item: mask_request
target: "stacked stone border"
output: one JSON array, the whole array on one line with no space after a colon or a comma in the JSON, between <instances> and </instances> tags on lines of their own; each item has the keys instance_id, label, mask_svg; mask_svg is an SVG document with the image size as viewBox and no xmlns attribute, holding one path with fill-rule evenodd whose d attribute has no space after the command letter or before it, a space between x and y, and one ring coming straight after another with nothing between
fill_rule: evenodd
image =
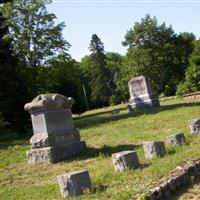
<instances>
[{"instance_id":1,"label":"stacked stone border","mask_svg":"<svg viewBox=\"0 0 200 200\"><path fill-rule=\"evenodd\" d=\"M197 92L191 93L190 93L183 95L184 99L191 99L200 98L200 91Z\"/></svg>"},{"instance_id":2,"label":"stacked stone border","mask_svg":"<svg viewBox=\"0 0 200 200\"><path fill-rule=\"evenodd\" d=\"M136 197L135 200L167 200L171 199L172 196L176 194L176 192L182 189L183 188L191 185L191 183L195 183L195 182L199 181L200 173L200 159L196 160L187 161L185 164L177 166L175 170L171 172L171 176L170 178L166 178L160 181L160 182L157 186L142 194ZM134 200L134 199L133 197L132 200Z\"/></svg>"}]
</instances>

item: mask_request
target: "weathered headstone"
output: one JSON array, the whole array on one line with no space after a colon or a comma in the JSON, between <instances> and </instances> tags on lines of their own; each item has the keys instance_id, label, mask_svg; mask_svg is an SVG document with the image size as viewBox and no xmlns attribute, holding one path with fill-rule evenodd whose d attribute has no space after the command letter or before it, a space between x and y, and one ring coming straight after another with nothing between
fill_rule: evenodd
<instances>
[{"instance_id":1,"label":"weathered headstone","mask_svg":"<svg viewBox=\"0 0 200 200\"><path fill-rule=\"evenodd\" d=\"M27 151L28 159L29 163L38 163L42 162L47 163L52 163L57 162L77 154L83 150L86 146L84 141L80 141L79 131L74 128L72 117L71 108L75 101L71 98L68 98L62 95L56 94L42 94L33 99L33 101L25 105L25 110L31 114L32 125L34 134L30 140L31 146L31 150Z\"/></svg>"},{"instance_id":2,"label":"weathered headstone","mask_svg":"<svg viewBox=\"0 0 200 200\"><path fill-rule=\"evenodd\" d=\"M65 197L63 198L70 196L75 197L83 194L84 190L91 188L91 182L88 171L86 170L82 170L84 171L79 171L68 173L62 175L58 175L57 178L58 184L59 184L62 197Z\"/></svg>"},{"instance_id":3,"label":"weathered headstone","mask_svg":"<svg viewBox=\"0 0 200 200\"><path fill-rule=\"evenodd\" d=\"M139 167L140 166L136 151L124 151L120 152L112 154L112 158L113 164L115 168L115 171L118 172L122 172L129 169L135 169Z\"/></svg>"},{"instance_id":4,"label":"weathered headstone","mask_svg":"<svg viewBox=\"0 0 200 200\"><path fill-rule=\"evenodd\" d=\"M133 110L138 108L155 107L160 106L159 101L157 97L153 92L151 88L150 81L147 77L141 76L137 77L132 79L128 82L130 95L129 106L129 110Z\"/></svg>"},{"instance_id":5,"label":"weathered headstone","mask_svg":"<svg viewBox=\"0 0 200 200\"><path fill-rule=\"evenodd\" d=\"M148 159L152 159L154 157L163 157L165 153L165 149L164 142L160 141L145 141L147 142L143 142L143 146L145 154L145 157Z\"/></svg>"},{"instance_id":6,"label":"weathered headstone","mask_svg":"<svg viewBox=\"0 0 200 200\"><path fill-rule=\"evenodd\" d=\"M167 144L170 144L181 145L186 143L186 136L185 138L184 133L178 133L174 135L170 135L167 139Z\"/></svg>"},{"instance_id":7,"label":"weathered headstone","mask_svg":"<svg viewBox=\"0 0 200 200\"><path fill-rule=\"evenodd\" d=\"M200 119L193 119L189 120L189 127L192 134L200 134Z\"/></svg>"}]
</instances>

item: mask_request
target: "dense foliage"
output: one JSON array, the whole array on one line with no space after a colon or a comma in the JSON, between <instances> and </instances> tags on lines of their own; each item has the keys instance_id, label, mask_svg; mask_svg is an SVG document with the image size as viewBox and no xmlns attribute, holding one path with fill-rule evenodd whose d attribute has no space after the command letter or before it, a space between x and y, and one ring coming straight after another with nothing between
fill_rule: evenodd
<instances>
[{"instance_id":1,"label":"dense foliage","mask_svg":"<svg viewBox=\"0 0 200 200\"><path fill-rule=\"evenodd\" d=\"M184 81L180 83L178 88L177 93L178 95L182 95L187 93L199 91L200 89L200 40L196 41L195 42L195 47L193 52L190 58L190 63L188 68L187 69L186 73L186 77Z\"/></svg>"},{"instance_id":2,"label":"dense foliage","mask_svg":"<svg viewBox=\"0 0 200 200\"><path fill-rule=\"evenodd\" d=\"M46 4L51 2L48 0L32 1L22 0L15 0L10 3L6 4L3 8L4 15L6 16L10 27L10 34L12 38L15 51L20 56L20 60L27 68L31 68L29 75L29 80L31 91L30 89L31 96L36 96L38 93L38 67L42 66L46 66L49 60L56 57L60 53L66 52L69 47L69 42L65 41L62 35L62 31L65 26L63 22L55 25L56 16L52 13L47 12Z\"/></svg>"},{"instance_id":3,"label":"dense foliage","mask_svg":"<svg viewBox=\"0 0 200 200\"><path fill-rule=\"evenodd\" d=\"M3 128L3 125L10 125L11 127L21 131L24 130L25 118L25 114L23 110L24 103L26 98L26 93L27 93L26 89L25 78L23 70L23 67L19 65L19 57L15 54L13 50L12 41L8 34L8 27L5 19L1 11L0 13L0 123L1 123L0 127ZM0 1L2 3L7 1Z\"/></svg>"},{"instance_id":4,"label":"dense foliage","mask_svg":"<svg viewBox=\"0 0 200 200\"><path fill-rule=\"evenodd\" d=\"M192 51L192 42L194 38L193 34L184 33L179 35L175 34L171 26L167 27L165 23L159 25L156 18L151 18L150 15L146 15L140 22L136 22L134 26L131 30L127 32L123 44L128 47L128 51L126 57L124 67L127 69L122 69L123 73L127 74L125 79L121 80L127 82L131 77L140 75L144 75L149 77L158 93L163 93L167 95L174 94L176 90L176 86L183 77L188 63L188 57Z\"/></svg>"}]
</instances>

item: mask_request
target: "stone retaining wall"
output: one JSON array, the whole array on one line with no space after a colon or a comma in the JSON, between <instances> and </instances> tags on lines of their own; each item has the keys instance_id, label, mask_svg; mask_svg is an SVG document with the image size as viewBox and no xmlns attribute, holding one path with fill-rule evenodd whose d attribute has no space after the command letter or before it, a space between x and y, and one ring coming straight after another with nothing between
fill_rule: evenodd
<instances>
[{"instance_id":1,"label":"stone retaining wall","mask_svg":"<svg viewBox=\"0 0 200 200\"><path fill-rule=\"evenodd\" d=\"M200 158L199 160L195 160L189 161L186 163L177 167L172 173L171 177L167 179L160 181L160 183L155 188L151 189L145 193L139 196L138 200L166 200L171 198L175 193L177 191L183 188L184 187L188 186L195 180L196 182L199 178L200 174Z\"/></svg>"},{"instance_id":2,"label":"stone retaining wall","mask_svg":"<svg viewBox=\"0 0 200 200\"><path fill-rule=\"evenodd\" d=\"M195 93L191 93L183 95L184 99L189 99L200 98L200 92L193 92Z\"/></svg>"}]
</instances>

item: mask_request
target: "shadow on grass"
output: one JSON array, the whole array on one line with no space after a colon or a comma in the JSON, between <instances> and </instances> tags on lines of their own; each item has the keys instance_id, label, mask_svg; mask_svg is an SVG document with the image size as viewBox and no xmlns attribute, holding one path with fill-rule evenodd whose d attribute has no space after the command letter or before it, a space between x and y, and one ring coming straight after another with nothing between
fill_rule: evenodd
<instances>
[{"instance_id":1,"label":"shadow on grass","mask_svg":"<svg viewBox=\"0 0 200 200\"><path fill-rule=\"evenodd\" d=\"M111 116L112 110L115 110L114 108L110 110L109 107L105 107L104 109L109 109L105 111L101 111L94 113L88 114L83 116L79 115L81 116L74 118L75 121L81 119L93 117L97 116L96 117L100 115L110 114ZM117 109L116 110L119 110L120 112L126 110L127 108L127 106L123 108L116 108Z\"/></svg>"},{"instance_id":2,"label":"shadow on grass","mask_svg":"<svg viewBox=\"0 0 200 200\"><path fill-rule=\"evenodd\" d=\"M30 133L32 132L28 132L25 134L19 134L11 132L6 132L2 134L0 134L0 150L3 149L7 149L11 146L19 145L21 146L30 144L29 143L29 139L30 139L32 134Z\"/></svg>"},{"instance_id":3,"label":"shadow on grass","mask_svg":"<svg viewBox=\"0 0 200 200\"><path fill-rule=\"evenodd\" d=\"M121 108L121 110L123 110L127 109L127 113L121 113L114 115L101 116L101 113L93 114L91 115L94 117L88 118L86 117L90 115L86 115L76 120L75 121L75 126L78 128L84 128L91 127L102 124L108 123L110 122L128 118L130 117L134 117L145 114L154 114L168 110L169 110L186 107L200 106L200 102L192 102L188 103L181 103L169 105L164 105L159 107L137 110L132 113L128 113L128 109L126 108ZM111 113L111 111L108 111L108 113ZM105 115L105 112L104 113Z\"/></svg>"},{"instance_id":4,"label":"shadow on grass","mask_svg":"<svg viewBox=\"0 0 200 200\"><path fill-rule=\"evenodd\" d=\"M101 148L87 147L86 148L82 153L78 154L75 158L67 159L66 160L66 161L73 160L84 160L90 158L98 157L100 156L105 157L109 157L114 153L116 153L122 151L126 151L138 149L139 145L129 144L126 145L110 146L105 145Z\"/></svg>"},{"instance_id":5,"label":"shadow on grass","mask_svg":"<svg viewBox=\"0 0 200 200\"><path fill-rule=\"evenodd\" d=\"M91 195L92 194L105 192L104 191L109 187L106 185L100 184L98 185L93 185L90 190Z\"/></svg>"}]
</instances>

